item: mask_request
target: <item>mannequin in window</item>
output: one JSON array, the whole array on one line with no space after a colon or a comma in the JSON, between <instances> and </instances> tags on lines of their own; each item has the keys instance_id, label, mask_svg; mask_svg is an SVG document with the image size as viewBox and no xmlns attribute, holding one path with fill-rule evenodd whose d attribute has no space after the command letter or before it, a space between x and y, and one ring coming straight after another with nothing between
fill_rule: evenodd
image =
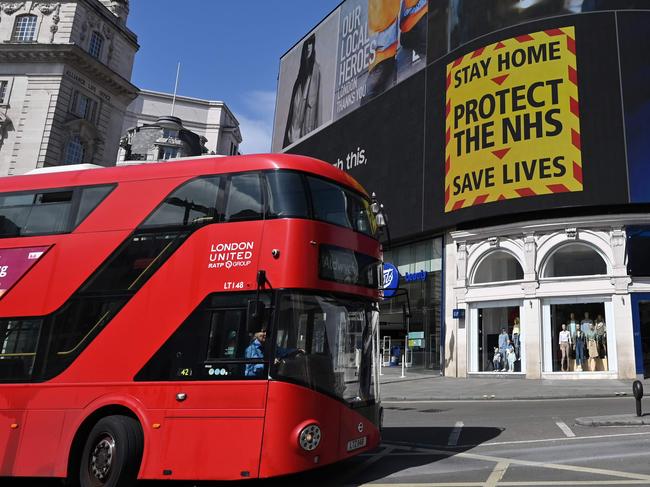
<instances>
[{"instance_id":1,"label":"mannequin in window","mask_svg":"<svg viewBox=\"0 0 650 487\"><path fill-rule=\"evenodd\" d=\"M604 320L601 314L598 314L595 322L595 326L596 336L599 353L600 358L604 358L607 356L606 333L606 325Z\"/></svg>"},{"instance_id":2,"label":"mannequin in window","mask_svg":"<svg viewBox=\"0 0 650 487\"><path fill-rule=\"evenodd\" d=\"M494 347L493 364L493 371L499 372L502 367L501 360L501 354L498 347Z\"/></svg>"},{"instance_id":3,"label":"mannequin in window","mask_svg":"<svg viewBox=\"0 0 650 487\"><path fill-rule=\"evenodd\" d=\"M593 321L590 317L589 312L585 312L584 315L584 319L579 323L581 323L581 327L584 332L587 333L587 331L591 326L594 322Z\"/></svg>"},{"instance_id":4,"label":"mannequin in window","mask_svg":"<svg viewBox=\"0 0 650 487\"><path fill-rule=\"evenodd\" d=\"M589 360L589 370L593 371L596 370L595 363L595 359L597 359L599 355L598 354L597 337L594 323L592 321L589 327L585 333L587 340L587 349Z\"/></svg>"},{"instance_id":5,"label":"mannequin in window","mask_svg":"<svg viewBox=\"0 0 650 487\"><path fill-rule=\"evenodd\" d=\"M565 323L561 324L562 329L559 333L559 344L561 355L561 371L565 373L568 369L569 352L571 343L571 335L567 328Z\"/></svg>"},{"instance_id":6,"label":"mannequin in window","mask_svg":"<svg viewBox=\"0 0 650 487\"><path fill-rule=\"evenodd\" d=\"M521 358L520 357L520 320L518 316L514 320L512 335L512 340L515 354L517 359Z\"/></svg>"},{"instance_id":7,"label":"mannequin in window","mask_svg":"<svg viewBox=\"0 0 650 487\"><path fill-rule=\"evenodd\" d=\"M511 341L509 339L507 342L506 356L506 360L508 367L508 371L510 372L514 372L514 366L516 358L515 350L513 345Z\"/></svg>"},{"instance_id":8,"label":"mannequin in window","mask_svg":"<svg viewBox=\"0 0 650 487\"><path fill-rule=\"evenodd\" d=\"M568 322L568 329L573 339L575 337L577 329L580 328L579 324L576 319L574 313L570 313L570 316Z\"/></svg>"},{"instance_id":9,"label":"mannequin in window","mask_svg":"<svg viewBox=\"0 0 650 487\"><path fill-rule=\"evenodd\" d=\"M585 333L581 330L579 324L575 336L574 343L574 347L576 359L576 371L582 371L585 358L586 340Z\"/></svg>"},{"instance_id":10,"label":"mannequin in window","mask_svg":"<svg viewBox=\"0 0 650 487\"><path fill-rule=\"evenodd\" d=\"M501 332L498 338L499 351L501 355L502 365L502 371L505 371L507 362L506 358L506 354L508 346L509 338L506 328L502 328Z\"/></svg>"}]
</instances>

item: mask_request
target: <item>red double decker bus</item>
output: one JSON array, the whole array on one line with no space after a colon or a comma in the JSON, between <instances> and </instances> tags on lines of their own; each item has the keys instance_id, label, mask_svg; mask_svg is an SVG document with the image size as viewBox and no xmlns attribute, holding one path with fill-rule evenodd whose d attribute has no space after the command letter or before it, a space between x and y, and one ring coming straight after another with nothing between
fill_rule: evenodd
<instances>
[{"instance_id":1,"label":"red double decker bus","mask_svg":"<svg viewBox=\"0 0 650 487\"><path fill-rule=\"evenodd\" d=\"M240 479L283 475L342 460L378 445L381 416L376 376L380 246L374 236L375 224L367 194L352 178L328 164L308 158L282 155L256 155L18 176L0 179L0 476L66 477L83 486L127 486L139 479Z\"/></svg>"}]
</instances>

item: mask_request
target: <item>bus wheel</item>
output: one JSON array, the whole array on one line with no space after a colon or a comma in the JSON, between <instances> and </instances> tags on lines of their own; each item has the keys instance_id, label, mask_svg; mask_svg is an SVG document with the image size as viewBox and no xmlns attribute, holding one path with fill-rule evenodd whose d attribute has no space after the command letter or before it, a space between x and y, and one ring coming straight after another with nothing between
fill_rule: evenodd
<instances>
[{"instance_id":1,"label":"bus wheel","mask_svg":"<svg viewBox=\"0 0 650 487\"><path fill-rule=\"evenodd\" d=\"M143 434L139 423L131 417L119 415L105 417L99 420L91 430L87 439L83 450L79 472L80 487L128 487L135 484L141 460L143 448Z\"/></svg>"}]
</instances>

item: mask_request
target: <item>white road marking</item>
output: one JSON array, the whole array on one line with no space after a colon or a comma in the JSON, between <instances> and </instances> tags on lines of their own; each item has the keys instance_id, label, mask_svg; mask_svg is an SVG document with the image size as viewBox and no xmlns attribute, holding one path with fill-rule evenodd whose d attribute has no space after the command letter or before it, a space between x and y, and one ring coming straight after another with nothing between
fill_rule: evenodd
<instances>
[{"instance_id":1,"label":"white road marking","mask_svg":"<svg viewBox=\"0 0 650 487\"><path fill-rule=\"evenodd\" d=\"M518 440L498 442L489 442L477 444L463 444L464 447L478 448L481 447L494 446L541 443L548 442L568 441L569 440L574 441L609 438L647 435L650 435L650 431L646 432L625 433L605 435L597 435L577 437L559 437L546 439L526 440ZM445 448L449 445L435 444L417 444L418 447L425 448ZM411 443L389 442L405 447L414 445ZM364 455L372 455L370 454L361 454Z\"/></svg>"},{"instance_id":2,"label":"white road marking","mask_svg":"<svg viewBox=\"0 0 650 487\"><path fill-rule=\"evenodd\" d=\"M594 401L594 399L609 400L620 400L624 398L620 396L604 396L602 397L576 398L563 398L515 399L500 399L496 398L487 400L488 399L431 399L411 400L407 399L399 400L381 400L382 404L424 404L447 403L473 403L480 402L499 403L503 402L506 403L547 402L570 401Z\"/></svg>"},{"instance_id":3,"label":"white road marking","mask_svg":"<svg viewBox=\"0 0 650 487\"><path fill-rule=\"evenodd\" d=\"M461 433L464 423L461 421L457 421L455 425L450 434L447 445L450 446L456 446L458 443L459 437Z\"/></svg>"},{"instance_id":4,"label":"white road marking","mask_svg":"<svg viewBox=\"0 0 650 487\"><path fill-rule=\"evenodd\" d=\"M593 480L585 481L580 481L571 480L567 481L523 481L519 482L515 481L499 482L498 487L522 487L545 486L558 486L565 487L599 485L613 486L616 485L647 485L647 480L607 480L597 481ZM484 487L488 484L484 482L452 482L428 483L372 483L360 484L360 487Z\"/></svg>"},{"instance_id":5,"label":"white road marking","mask_svg":"<svg viewBox=\"0 0 650 487\"><path fill-rule=\"evenodd\" d=\"M562 421L557 421L556 424L563 432L567 437L574 437L576 436L566 423Z\"/></svg>"},{"instance_id":6,"label":"white road marking","mask_svg":"<svg viewBox=\"0 0 650 487\"><path fill-rule=\"evenodd\" d=\"M508 462L498 462L492 472L486 481L485 487L496 487L499 483L503 477L505 473L508 468L509 464Z\"/></svg>"},{"instance_id":7,"label":"white road marking","mask_svg":"<svg viewBox=\"0 0 650 487\"><path fill-rule=\"evenodd\" d=\"M467 452L461 453L457 453L444 452L454 456L486 461L501 462L508 462L515 465L519 465L569 471L576 472L586 473L616 477L620 477L626 479L650 481L650 475L640 474L621 471L597 468L584 467L576 465L562 464L557 464L498 457L489 455L472 454ZM439 450L433 450L442 453L445 451Z\"/></svg>"}]
</instances>

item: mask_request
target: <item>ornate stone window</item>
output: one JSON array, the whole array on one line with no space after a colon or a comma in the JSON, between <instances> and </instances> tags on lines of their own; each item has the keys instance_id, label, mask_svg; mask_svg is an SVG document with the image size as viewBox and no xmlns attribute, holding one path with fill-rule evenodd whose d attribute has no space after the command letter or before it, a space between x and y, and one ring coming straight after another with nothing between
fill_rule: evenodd
<instances>
[{"instance_id":1,"label":"ornate stone window","mask_svg":"<svg viewBox=\"0 0 650 487\"><path fill-rule=\"evenodd\" d=\"M97 112L97 107L98 103L90 97L79 91L75 90L73 94L70 108L70 112L78 117L89 121L94 124Z\"/></svg>"},{"instance_id":2,"label":"ornate stone window","mask_svg":"<svg viewBox=\"0 0 650 487\"><path fill-rule=\"evenodd\" d=\"M66 147L64 159L64 164L78 164L83 163L85 154L85 148L82 140L79 135L72 135L68 140Z\"/></svg>"},{"instance_id":3,"label":"ornate stone window","mask_svg":"<svg viewBox=\"0 0 650 487\"><path fill-rule=\"evenodd\" d=\"M31 42L35 41L36 35L37 15L26 14L17 16L15 22L11 40L15 42Z\"/></svg>"},{"instance_id":4,"label":"ornate stone window","mask_svg":"<svg viewBox=\"0 0 650 487\"><path fill-rule=\"evenodd\" d=\"M104 37L98 31L93 31L90 38L89 47L88 51L90 55L99 60L101 60L102 51L104 43Z\"/></svg>"},{"instance_id":5,"label":"ornate stone window","mask_svg":"<svg viewBox=\"0 0 650 487\"><path fill-rule=\"evenodd\" d=\"M588 275L607 275L607 264L601 255L594 249L591 246L578 242L565 244L556 249L547 260L543 270L542 276L546 278L553 277L587 276Z\"/></svg>"},{"instance_id":6,"label":"ornate stone window","mask_svg":"<svg viewBox=\"0 0 650 487\"><path fill-rule=\"evenodd\" d=\"M523 279L523 268L517 259L508 252L501 250L497 250L489 253L479 264L474 275L473 284L481 284L493 282L514 281Z\"/></svg>"}]
</instances>

